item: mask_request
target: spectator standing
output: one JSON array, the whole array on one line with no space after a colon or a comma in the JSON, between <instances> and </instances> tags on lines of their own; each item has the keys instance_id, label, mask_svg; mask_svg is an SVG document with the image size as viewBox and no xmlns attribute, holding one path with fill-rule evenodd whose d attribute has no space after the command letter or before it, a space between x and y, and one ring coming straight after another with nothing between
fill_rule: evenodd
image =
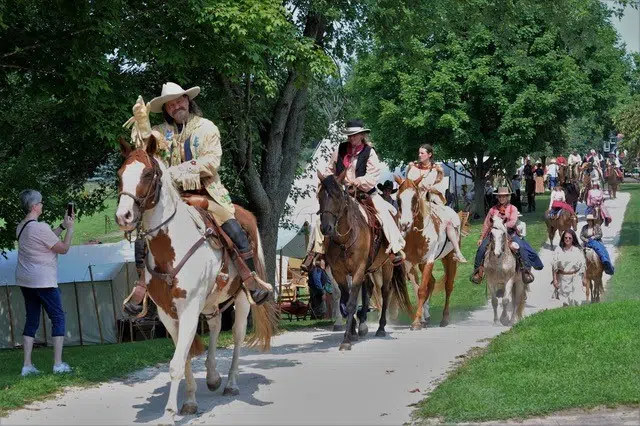
<instances>
[{"instance_id":1,"label":"spectator standing","mask_svg":"<svg viewBox=\"0 0 640 426\"><path fill-rule=\"evenodd\" d=\"M37 191L29 189L20 194L21 204L26 216L17 226L16 233L18 244L18 260L16 268L16 282L21 288L25 302L26 319L23 334L24 363L22 370L22 377L40 372L33 364L31 359L35 335L39 327L41 307L47 312L52 324L51 334L54 347L53 373L66 373L71 371L69 365L61 360L65 331L65 319L60 292L57 282L57 254L66 254L70 247L73 233L74 215L65 215L63 223L53 230L48 224L37 221L43 211L43 196ZM64 241L60 241L59 236L66 231Z\"/></svg>"}]
</instances>

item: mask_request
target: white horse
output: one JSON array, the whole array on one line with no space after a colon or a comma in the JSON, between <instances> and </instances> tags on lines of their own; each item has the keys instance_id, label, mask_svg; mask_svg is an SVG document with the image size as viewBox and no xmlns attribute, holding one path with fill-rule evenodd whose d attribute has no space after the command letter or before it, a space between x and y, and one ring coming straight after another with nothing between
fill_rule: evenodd
<instances>
[{"instance_id":1,"label":"white horse","mask_svg":"<svg viewBox=\"0 0 640 426\"><path fill-rule=\"evenodd\" d=\"M126 160L118 172L120 196L115 219L122 230L131 231L137 228L142 229L148 244L146 280L149 294L158 307L158 315L176 345L169 372L171 380L169 395L161 424L173 424L178 410L177 394L180 381L186 377L186 397L179 414L195 414L197 410L196 395L196 384L191 367L191 357L204 352L204 348L196 332L199 314L206 314L210 332L210 340L206 364L207 370L206 383L212 392L221 386L221 378L216 369L215 353L221 325L220 304L235 297L234 350L224 395L239 395L237 379L239 354L246 334L247 318L251 308L254 320L255 334L249 344L258 345L266 351L275 330L276 317L274 304L268 303L259 306L251 305L246 292L242 290L231 294L233 288L237 288L237 273L233 264L229 265L229 277L227 282L216 280L224 263L224 254L222 249L203 235L174 185L162 161L156 158L157 142L152 135L145 149L133 149L121 140L121 149ZM256 231L252 237L257 247L259 263L263 263L259 238Z\"/></svg>"},{"instance_id":2,"label":"white horse","mask_svg":"<svg viewBox=\"0 0 640 426\"><path fill-rule=\"evenodd\" d=\"M511 249L507 235L507 229L502 219L498 216L494 216L492 221L491 240L484 261L484 268L492 303L494 314L494 325L502 324L506 326L513 325L517 319L522 318L526 299L526 286L522 280L521 274L516 269L516 259ZM502 298L503 311L499 321L497 312L499 293L503 293ZM509 319L509 310L512 314Z\"/></svg>"}]
</instances>

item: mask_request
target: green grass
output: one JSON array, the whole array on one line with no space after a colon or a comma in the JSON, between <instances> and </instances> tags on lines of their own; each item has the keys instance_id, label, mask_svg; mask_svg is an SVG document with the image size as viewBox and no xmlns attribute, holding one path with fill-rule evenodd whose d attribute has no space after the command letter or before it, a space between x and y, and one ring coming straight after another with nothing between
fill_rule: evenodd
<instances>
[{"instance_id":1,"label":"green grass","mask_svg":"<svg viewBox=\"0 0 640 426\"><path fill-rule=\"evenodd\" d=\"M615 273L608 282L605 294L605 300L612 301L630 299L640 299L640 288L637 276L637 265L640 258L640 184L636 183L624 184L620 187L620 192L627 192L631 194L631 198L627 207L620 236L618 257L615 263Z\"/></svg>"},{"instance_id":2,"label":"green grass","mask_svg":"<svg viewBox=\"0 0 640 426\"><path fill-rule=\"evenodd\" d=\"M482 228L483 221L474 219L471 223L471 233L462 240L461 250L469 262L465 264L459 264L450 303L450 315L451 321L459 321L467 317L470 311L485 306L487 299L484 284L475 286L468 280L473 271L473 261L477 248L477 244ZM534 249L539 249L546 240L547 232L543 216L549 201L549 195L537 196L537 211L532 213L525 213L521 219L527 223L527 235L526 239ZM433 296L430 305L432 323L437 323L441 320L445 297L444 292ZM443 275L443 268L441 262L437 262L434 268L434 275L437 279ZM407 320L404 315L400 318L403 322ZM413 292L409 291L414 304Z\"/></svg>"},{"instance_id":3,"label":"green grass","mask_svg":"<svg viewBox=\"0 0 640 426\"><path fill-rule=\"evenodd\" d=\"M34 363L44 374L23 378L19 375L23 360L23 352L19 349L4 350L0 352L0 417L6 415L7 411L21 407L31 402L48 398L68 386L88 386L123 377L143 368L169 362L174 353L174 344L167 338L117 344L65 347L63 357L74 369L73 374L61 375L51 374L52 364L52 347L34 349L32 357ZM327 327L333 324L330 320L313 320L293 321L281 320L280 331L294 331L312 327ZM218 348L226 348L233 344L232 332L221 332L218 341ZM209 342L208 336L202 336L206 346Z\"/></svg>"},{"instance_id":4,"label":"green grass","mask_svg":"<svg viewBox=\"0 0 640 426\"><path fill-rule=\"evenodd\" d=\"M72 243L74 245L84 244L91 240L96 240L105 243L117 242L123 239L123 232L118 230L117 226L114 222L113 218L117 205L117 199L115 198L108 198L105 202L106 207L102 212L96 213L90 216L83 216L78 218L74 227L74 233ZM105 218L110 219L111 225L105 228Z\"/></svg>"},{"instance_id":5,"label":"green grass","mask_svg":"<svg viewBox=\"0 0 640 426\"><path fill-rule=\"evenodd\" d=\"M417 414L421 417L441 417L447 422L495 420L542 415L574 407L589 408L603 405L640 404L640 301L625 301L545 311L524 319L508 332L499 336L491 342L483 355L472 359L458 369L421 404Z\"/></svg>"},{"instance_id":6,"label":"green grass","mask_svg":"<svg viewBox=\"0 0 640 426\"><path fill-rule=\"evenodd\" d=\"M640 240L640 184L623 185L622 191L630 192L632 197L624 219L615 276L608 283L607 300L637 299L544 311L526 318L510 330L494 339L487 348L458 368L421 403L416 415L422 418L439 417L448 422L496 420L543 415L570 408L590 408L598 406L635 405L640 404L640 299L640 288L634 275Z\"/></svg>"}]
</instances>

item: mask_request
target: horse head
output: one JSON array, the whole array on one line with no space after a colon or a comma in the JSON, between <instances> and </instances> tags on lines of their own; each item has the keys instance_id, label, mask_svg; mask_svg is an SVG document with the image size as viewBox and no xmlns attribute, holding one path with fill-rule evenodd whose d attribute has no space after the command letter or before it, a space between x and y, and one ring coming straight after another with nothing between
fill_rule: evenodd
<instances>
[{"instance_id":1,"label":"horse head","mask_svg":"<svg viewBox=\"0 0 640 426\"><path fill-rule=\"evenodd\" d=\"M500 257L503 253L505 251L507 230L504 221L501 217L496 215L492 218L491 241L491 246L490 248L496 257Z\"/></svg>"},{"instance_id":2,"label":"horse head","mask_svg":"<svg viewBox=\"0 0 640 426\"><path fill-rule=\"evenodd\" d=\"M398 185L397 199L399 214L399 230L405 234L410 231L417 217L421 212L419 184L423 177L421 176L414 180L408 178L404 179L397 176L393 176Z\"/></svg>"},{"instance_id":3,"label":"horse head","mask_svg":"<svg viewBox=\"0 0 640 426\"><path fill-rule=\"evenodd\" d=\"M121 230L126 231L132 231L137 227L144 212L157 204L160 191L162 171L158 161L154 157L157 150L157 142L154 136L150 136L145 148L133 149L124 139L120 139L121 154L125 159L117 173L119 180L118 187L119 195L115 219Z\"/></svg>"},{"instance_id":4,"label":"horse head","mask_svg":"<svg viewBox=\"0 0 640 426\"><path fill-rule=\"evenodd\" d=\"M318 213L320 216L320 229L323 235L331 237L335 235L340 218L345 214L347 206L349 202L349 196L345 190L342 183L345 177L344 171L340 176L332 175L325 176L320 172L318 172L318 177L320 181L320 186L318 192L319 209Z\"/></svg>"}]
</instances>

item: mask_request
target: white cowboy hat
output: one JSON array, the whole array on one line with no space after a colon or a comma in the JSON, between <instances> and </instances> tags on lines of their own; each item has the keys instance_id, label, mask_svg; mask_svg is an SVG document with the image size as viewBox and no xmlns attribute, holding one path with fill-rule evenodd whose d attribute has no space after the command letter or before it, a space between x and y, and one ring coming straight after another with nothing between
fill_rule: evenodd
<instances>
[{"instance_id":1,"label":"white cowboy hat","mask_svg":"<svg viewBox=\"0 0 640 426\"><path fill-rule=\"evenodd\" d=\"M586 216L586 220L595 220L595 216L594 215L590 213L591 214L587 214Z\"/></svg>"},{"instance_id":2,"label":"white cowboy hat","mask_svg":"<svg viewBox=\"0 0 640 426\"><path fill-rule=\"evenodd\" d=\"M499 190L498 191L493 193L495 195L510 195L513 193L509 191L509 188L505 187L501 187L497 189Z\"/></svg>"},{"instance_id":3,"label":"white cowboy hat","mask_svg":"<svg viewBox=\"0 0 640 426\"><path fill-rule=\"evenodd\" d=\"M557 162L555 158L553 158L550 160L550 164L551 162L552 164Z\"/></svg>"},{"instance_id":4,"label":"white cowboy hat","mask_svg":"<svg viewBox=\"0 0 640 426\"><path fill-rule=\"evenodd\" d=\"M162 108L165 103L178 98L184 95L188 96L190 100L196 97L200 92L200 87L196 86L186 90L177 84L172 82L166 82L162 87L161 96L152 99L150 103L150 111L154 113L162 113Z\"/></svg>"},{"instance_id":5,"label":"white cowboy hat","mask_svg":"<svg viewBox=\"0 0 640 426\"><path fill-rule=\"evenodd\" d=\"M360 133L366 132L370 132L370 129L365 128L362 120L357 119L353 120L349 120L346 124L346 128L341 131L343 134L348 136L353 135Z\"/></svg>"}]
</instances>

